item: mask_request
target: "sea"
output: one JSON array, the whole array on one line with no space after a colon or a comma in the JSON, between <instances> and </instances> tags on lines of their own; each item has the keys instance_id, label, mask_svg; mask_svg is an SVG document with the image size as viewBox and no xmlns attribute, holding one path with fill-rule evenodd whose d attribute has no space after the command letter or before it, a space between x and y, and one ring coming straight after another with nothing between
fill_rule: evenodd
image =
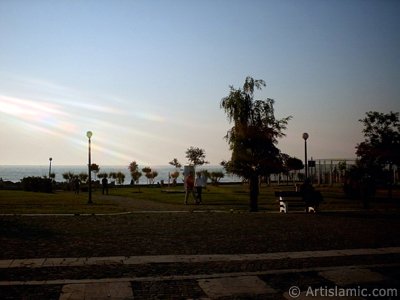
<instances>
[{"instance_id":1,"label":"sea","mask_svg":"<svg viewBox=\"0 0 400 300\"><path fill-rule=\"evenodd\" d=\"M0 165L0 178L4 181L18 182L25 177L36 176L43 177L49 175L49 165ZM55 173L55 180L58 182L62 182L66 180L62 178L62 173L71 172L75 174L87 173L87 166L79 165L51 165L51 173ZM131 178L128 166L100 166L99 174L100 173L121 172L125 174L125 180L124 184L130 184ZM224 177L219 182L241 182L241 179L235 175L227 174L221 166L203 166L197 168L196 171L205 170L211 172L216 171L220 171L224 172ZM171 166L157 166L152 168L152 170L157 171L158 175L155 179L155 183L163 181L168 184L168 174L177 170ZM147 184L147 179L145 176L141 176L139 180L139 184ZM180 175L177 182L183 182L183 169L180 169Z\"/></svg>"}]
</instances>

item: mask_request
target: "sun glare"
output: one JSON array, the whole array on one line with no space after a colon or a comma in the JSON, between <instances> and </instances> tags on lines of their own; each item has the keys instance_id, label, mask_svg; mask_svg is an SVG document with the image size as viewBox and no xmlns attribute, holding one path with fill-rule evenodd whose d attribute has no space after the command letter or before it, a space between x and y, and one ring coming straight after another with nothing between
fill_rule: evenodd
<instances>
[{"instance_id":1,"label":"sun glare","mask_svg":"<svg viewBox=\"0 0 400 300\"><path fill-rule=\"evenodd\" d=\"M162 114L155 112L145 104L138 104L135 110L125 109L132 106L132 102L109 95L98 95L40 80L19 78L14 80L19 87L18 91L0 94L0 114L9 117L7 121L13 123L14 127L28 134L35 133L42 134L41 138L52 137L58 138L58 142L67 143L79 153L86 147L86 139L82 133L88 128L95 133L93 140L93 151L101 157L113 162L124 163L133 159L145 164L154 164L154 155L158 156L156 149L162 145L165 150L179 145L183 148L187 146L182 140L168 134L164 134L160 128L183 126L183 127L194 126L189 121L187 125L183 120L173 117L166 117ZM114 106L108 105L114 101L106 99L117 99ZM54 145L56 140L51 140Z\"/></svg>"},{"instance_id":2,"label":"sun glare","mask_svg":"<svg viewBox=\"0 0 400 300\"><path fill-rule=\"evenodd\" d=\"M23 99L1 95L0 96L0 112L8 115L12 117L22 125L37 129L43 132L54 134L57 131L64 131L69 132L75 127L66 121L62 121L69 115L60 107L52 103L42 102L37 102L33 100Z\"/></svg>"}]
</instances>

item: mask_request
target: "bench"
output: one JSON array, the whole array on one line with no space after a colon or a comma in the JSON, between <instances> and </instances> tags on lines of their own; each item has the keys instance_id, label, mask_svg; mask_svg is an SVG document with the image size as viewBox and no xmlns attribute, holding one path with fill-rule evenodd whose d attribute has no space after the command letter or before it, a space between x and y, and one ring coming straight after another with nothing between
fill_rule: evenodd
<instances>
[{"instance_id":1,"label":"bench","mask_svg":"<svg viewBox=\"0 0 400 300\"><path fill-rule=\"evenodd\" d=\"M275 194L275 198L276 196L279 200L280 210L278 210L282 213L288 213L289 209L289 205L290 206L291 211L293 207L298 209L296 210L306 211L305 203L303 199L303 195L301 192L297 191L276 191ZM309 213L310 212L315 212L317 207L316 206L318 205L312 205L307 208ZM316 197L321 197L320 192L316 191L314 192ZM317 203L319 202L314 202Z\"/></svg>"}]
</instances>

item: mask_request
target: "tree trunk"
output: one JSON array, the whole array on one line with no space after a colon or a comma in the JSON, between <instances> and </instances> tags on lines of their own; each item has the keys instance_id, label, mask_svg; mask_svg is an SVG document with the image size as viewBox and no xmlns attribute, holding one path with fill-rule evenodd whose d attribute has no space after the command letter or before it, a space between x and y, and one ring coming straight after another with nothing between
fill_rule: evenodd
<instances>
[{"instance_id":1,"label":"tree trunk","mask_svg":"<svg viewBox=\"0 0 400 300\"><path fill-rule=\"evenodd\" d=\"M249 180L250 186L250 212L257 212L258 210L258 205L259 185L259 176L257 175L252 175Z\"/></svg>"}]
</instances>

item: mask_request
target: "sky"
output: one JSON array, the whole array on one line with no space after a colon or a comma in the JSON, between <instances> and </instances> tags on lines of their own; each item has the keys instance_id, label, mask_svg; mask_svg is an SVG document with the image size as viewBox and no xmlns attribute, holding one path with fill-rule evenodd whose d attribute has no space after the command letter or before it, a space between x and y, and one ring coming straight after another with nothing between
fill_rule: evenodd
<instances>
[{"instance_id":1,"label":"sky","mask_svg":"<svg viewBox=\"0 0 400 300\"><path fill-rule=\"evenodd\" d=\"M208 160L213 166L230 159L230 152L224 136L231 126L220 106L221 99L228 95L230 86L241 88L247 76L264 80L267 86L256 94L257 99L275 99L275 117L281 118L291 115L285 137L279 140L278 149L292 156L304 159L303 131L308 133L308 155L314 159L355 158L355 146L363 140L361 119L367 111L391 112L400 110L400 1L380 0L270 0L185 0L141 1L129 0L58 0L0 0L0 165L47 165L51 156L53 165L87 165L88 140L85 132L92 131L92 161L100 165L128 165L132 160L147 166L166 165L174 158L186 165L185 151L192 146L204 149Z\"/></svg>"}]
</instances>

